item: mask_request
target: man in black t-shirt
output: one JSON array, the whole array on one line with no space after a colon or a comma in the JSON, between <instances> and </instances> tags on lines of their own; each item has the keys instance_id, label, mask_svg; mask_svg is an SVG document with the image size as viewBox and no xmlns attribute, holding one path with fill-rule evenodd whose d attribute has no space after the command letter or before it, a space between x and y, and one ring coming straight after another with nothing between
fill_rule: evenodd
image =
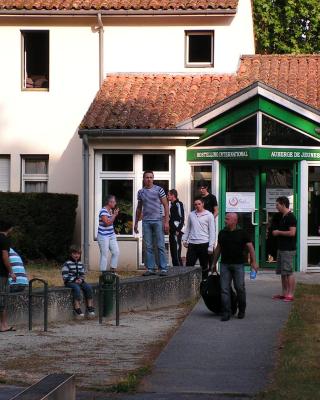
<instances>
[{"instance_id":1,"label":"man in black t-shirt","mask_svg":"<svg viewBox=\"0 0 320 400\"><path fill-rule=\"evenodd\" d=\"M219 232L218 239L218 243L214 255L213 270L217 272L217 262L221 254L220 274L221 290L221 297L223 309L223 313L221 321L226 321L230 319L231 313L231 307L230 286L233 279L235 289L237 293L239 311L238 318L242 320L245 316L246 303L245 278L244 266L246 250L249 250L251 266L256 272L258 268L256 263L254 247L248 234L242 229L238 229L238 215L235 213L227 213L225 219L225 228Z\"/></svg>"},{"instance_id":2,"label":"man in black t-shirt","mask_svg":"<svg viewBox=\"0 0 320 400\"><path fill-rule=\"evenodd\" d=\"M294 298L295 280L293 273L293 261L296 254L296 231L297 221L290 209L290 203L288 197L282 196L277 198L276 203L276 209L283 215L279 222L278 228L271 233L277 238L278 251L277 254L277 268L276 273L281 275L282 289L282 294L274 295L272 299L281 299L285 302L292 302Z\"/></svg>"},{"instance_id":3,"label":"man in black t-shirt","mask_svg":"<svg viewBox=\"0 0 320 400\"><path fill-rule=\"evenodd\" d=\"M1 295L1 293L8 293L8 279L9 275L15 282L16 277L12 270L9 258L10 242L8 236L12 229L12 223L8 221L0 221L0 332L12 331L16 329L12 328L14 327L8 328L6 307L7 295Z\"/></svg>"},{"instance_id":4,"label":"man in black t-shirt","mask_svg":"<svg viewBox=\"0 0 320 400\"><path fill-rule=\"evenodd\" d=\"M209 186L208 182L204 180L200 180L197 185L199 191L202 198L204 202L204 208L209 211L216 217L218 214L218 205L217 200L215 195L211 194L208 190Z\"/></svg>"}]
</instances>

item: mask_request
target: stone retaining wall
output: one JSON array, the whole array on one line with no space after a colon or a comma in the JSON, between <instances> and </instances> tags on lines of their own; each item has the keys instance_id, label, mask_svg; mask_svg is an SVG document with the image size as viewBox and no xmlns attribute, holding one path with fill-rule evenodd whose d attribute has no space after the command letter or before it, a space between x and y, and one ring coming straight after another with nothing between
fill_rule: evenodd
<instances>
[{"instance_id":1,"label":"stone retaining wall","mask_svg":"<svg viewBox=\"0 0 320 400\"><path fill-rule=\"evenodd\" d=\"M199 267L176 267L170 268L168 276L164 277L155 276L147 277L140 277L121 279L120 284L120 313L133 311L152 310L181 304L181 303L195 299L199 294L199 288L201 277L201 271ZM48 322L60 322L67 321L73 318L71 289L63 287L49 288L48 304ZM9 320L11 324L28 324L28 296L27 291L22 294L9 295L8 306ZM43 299L35 297L33 301L33 322L38 323L43 322ZM94 295L94 304L97 308L98 292L98 285L93 285Z\"/></svg>"}]
</instances>

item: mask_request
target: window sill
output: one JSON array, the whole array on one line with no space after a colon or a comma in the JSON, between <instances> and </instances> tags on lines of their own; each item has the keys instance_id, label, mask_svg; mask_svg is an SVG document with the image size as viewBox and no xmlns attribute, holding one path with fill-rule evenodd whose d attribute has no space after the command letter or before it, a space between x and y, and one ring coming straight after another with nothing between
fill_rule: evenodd
<instances>
[{"instance_id":1,"label":"window sill","mask_svg":"<svg viewBox=\"0 0 320 400\"><path fill-rule=\"evenodd\" d=\"M49 92L49 88L21 88L21 91L26 92Z\"/></svg>"},{"instance_id":2,"label":"window sill","mask_svg":"<svg viewBox=\"0 0 320 400\"><path fill-rule=\"evenodd\" d=\"M185 68L213 68L214 66L214 64L212 63L187 63L186 65L185 63Z\"/></svg>"}]
</instances>

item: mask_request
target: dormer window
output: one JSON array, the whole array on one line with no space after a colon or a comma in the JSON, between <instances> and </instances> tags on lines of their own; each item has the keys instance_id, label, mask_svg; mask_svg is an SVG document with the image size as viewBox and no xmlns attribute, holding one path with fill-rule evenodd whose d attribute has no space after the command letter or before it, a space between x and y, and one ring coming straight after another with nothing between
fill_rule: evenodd
<instances>
[{"instance_id":1,"label":"dormer window","mask_svg":"<svg viewBox=\"0 0 320 400\"><path fill-rule=\"evenodd\" d=\"M186 52L186 59L185 61L186 67L213 67L214 63L214 31L185 31L186 39Z\"/></svg>"}]
</instances>

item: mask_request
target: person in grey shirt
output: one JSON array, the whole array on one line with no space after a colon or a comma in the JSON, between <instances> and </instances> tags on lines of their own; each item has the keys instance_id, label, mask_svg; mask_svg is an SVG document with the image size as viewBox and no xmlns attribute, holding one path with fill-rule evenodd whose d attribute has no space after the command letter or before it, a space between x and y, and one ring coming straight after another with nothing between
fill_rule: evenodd
<instances>
[{"instance_id":1,"label":"person in grey shirt","mask_svg":"<svg viewBox=\"0 0 320 400\"><path fill-rule=\"evenodd\" d=\"M160 275L163 276L167 275L167 264L164 233L168 233L169 229L169 212L168 203L165 191L162 187L153 184L154 178L153 171L145 171L143 177L144 187L138 191L138 204L136 210L134 229L135 233L139 233L138 228L138 223L142 216L143 239L146 251L145 263L147 270L144 274L144 276L156 275L156 264L154 250L154 242L157 243L159 258ZM162 215L161 207L163 205L164 215Z\"/></svg>"},{"instance_id":2,"label":"person in grey shirt","mask_svg":"<svg viewBox=\"0 0 320 400\"><path fill-rule=\"evenodd\" d=\"M209 211L204 209L204 201L201 197L194 199L194 204L195 210L189 214L186 230L182 238L183 244L187 249L186 266L194 266L198 258L202 269L202 279L206 279L208 276L208 256L214 252L214 245L216 238L214 215Z\"/></svg>"}]
</instances>

